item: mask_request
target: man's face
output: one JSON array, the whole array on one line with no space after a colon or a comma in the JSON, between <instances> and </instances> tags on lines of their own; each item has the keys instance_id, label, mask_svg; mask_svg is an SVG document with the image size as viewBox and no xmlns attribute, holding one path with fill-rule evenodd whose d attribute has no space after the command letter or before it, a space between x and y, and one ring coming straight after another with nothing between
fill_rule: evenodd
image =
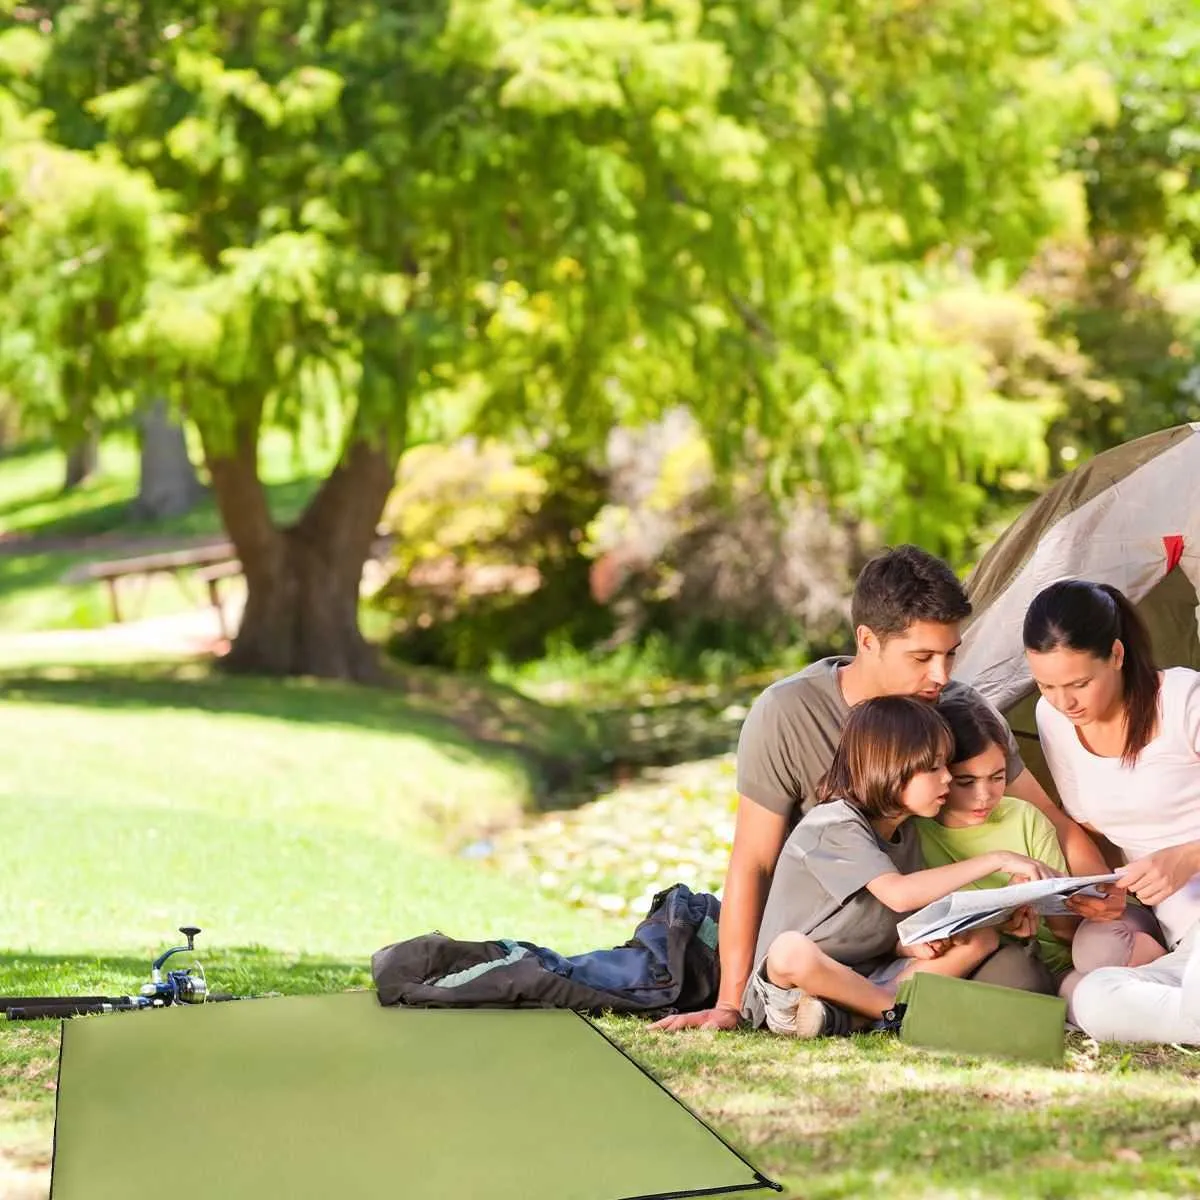
<instances>
[{"instance_id":1,"label":"man's face","mask_svg":"<svg viewBox=\"0 0 1200 1200\"><path fill-rule=\"evenodd\" d=\"M902 633L893 635L883 642L867 627L861 625L857 631L859 652L864 656L877 695L907 695L934 703L950 679L961 640L958 623L945 624L917 621Z\"/></svg>"}]
</instances>

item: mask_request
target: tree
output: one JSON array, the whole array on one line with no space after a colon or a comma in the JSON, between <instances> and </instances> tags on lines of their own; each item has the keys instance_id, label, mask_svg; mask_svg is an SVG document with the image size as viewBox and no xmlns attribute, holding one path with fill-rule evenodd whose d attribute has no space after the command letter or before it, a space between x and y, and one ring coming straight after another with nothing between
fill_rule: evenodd
<instances>
[{"instance_id":1,"label":"tree","mask_svg":"<svg viewBox=\"0 0 1200 1200\"><path fill-rule=\"evenodd\" d=\"M1070 148L1069 164L1085 174L1093 229L1098 237L1157 236L1185 240L1195 257L1200 244L1200 26L1191 0L1115 0L1098 8L1092 19L1079 28L1072 39L1072 51L1081 59L1092 61L1109 74L1115 84L1116 109Z\"/></svg>"},{"instance_id":2,"label":"tree","mask_svg":"<svg viewBox=\"0 0 1200 1200\"><path fill-rule=\"evenodd\" d=\"M27 422L48 427L68 449L65 488L81 483L96 467L97 427L107 412L117 411L130 387L115 346L118 330L141 310L146 284L167 237L162 196L147 178L121 165L112 154L82 154L46 142L40 120L21 113L11 98L8 119L0 123L0 194L4 198L0 237L0 383L18 401Z\"/></svg>"},{"instance_id":3,"label":"tree","mask_svg":"<svg viewBox=\"0 0 1200 1200\"><path fill-rule=\"evenodd\" d=\"M185 429L179 421L173 419L166 402L160 398L143 404L138 414L138 429L140 454L139 489L133 508L134 515L140 519L153 520L181 515L191 510L204 492L188 453Z\"/></svg>"},{"instance_id":4,"label":"tree","mask_svg":"<svg viewBox=\"0 0 1200 1200\"><path fill-rule=\"evenodd\" d=\"M1035 455L1046 414L994 396L974 358L941 340L927 314L928 295L965 262L1018 265L1053 222L1053 149L1087 107L1087 91L1049 65L1063 6L1053 0L984 7L967 0L720 4L681 0L629 4L458 0L419 7L381 0L78 1L53 7L41 97L56 114L55 136L82 150L102 143L149 173L183 218L175 261L152 285L142 314L122 327L121 350L197 424L219 509L245 567L249 599L230 665L271 672L366 677L373 660L356 627L358 578L404 446L434 436L524 428L573 453L589 451L610 428L686 403L726 471L746 456L768 459L776 488L814 487L885 532L953 543L979 504L979 479ZM257 441L267 422L295 426L309 407L340 405L347 436L337 463L294 526L273 521L257 471Z\"/></svg>"},{"instance_id":5,"label":"tree","mask_svg":"<svg viewBox=\"0 0 1200 1200\"><path fill-rule=\"evenodd\" d=\"M1200 417L1200 329L1195 304L1200 268L1200 25L1190 0L1118 0L1098 7L1074 33L1069 49L1081 61L1091 61L1111 76L1114 108L1066 150L1065 162L1086 181L1091 249L1072 302L1059 308L1060 317L1114 385L1116 401L1103 409L1084 407L1069 413L1069 425L1081 446L1094 452L1149 431Z\"/></svg>"}]
</instances>

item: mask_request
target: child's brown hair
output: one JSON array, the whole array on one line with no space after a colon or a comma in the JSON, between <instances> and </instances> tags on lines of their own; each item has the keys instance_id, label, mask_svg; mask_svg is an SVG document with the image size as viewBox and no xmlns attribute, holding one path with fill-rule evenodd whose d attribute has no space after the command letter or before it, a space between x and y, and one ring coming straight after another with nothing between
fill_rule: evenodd
<instances>
[{"instance_id":1,"label":"child's brown hair","mask_svg":"<svg viewBox=\"0 0 1200 1200\"><path fill-rule=\"evenodd\" d=\"M819 804L842 798L872 819L896 817L906 811L901 801L902 792L915 775L947 763L954 745L950 729L933 705L911 697L889 696L864 701L852 708L830 768L818 786L817 797Z\"/></svg>"}]
</instances>

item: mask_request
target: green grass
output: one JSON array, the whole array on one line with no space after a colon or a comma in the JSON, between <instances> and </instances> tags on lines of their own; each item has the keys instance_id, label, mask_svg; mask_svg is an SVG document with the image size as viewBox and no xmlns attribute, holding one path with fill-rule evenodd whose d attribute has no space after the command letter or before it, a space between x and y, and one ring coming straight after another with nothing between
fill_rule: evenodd
<instances>
[{"instance_id":1,"label":"green grass","mask_svg":"<svg viewBox=\"0 0 1200 1200\"><path fill-rule=\"evenodd\" d=\"M367 690L332 685L224 678L194 663L66 668L0 674L6 739L0 782L0 993L123 993L144 981L149 960L188 921L205 928L198 944L213 988L248 994L330 991L369 984L369 953L387 942L435 928L469 938L514 934L571 951L625 940L633 920L566 904L508 862L496 870L455 854L461 843L553 801L542 775L603 730L624 737L619 725L539 705L493 684L413 671L402 688ZM662 1037L633 1019L607 1018L603 1027L795 1197L1159 1197L1200 1195L1200 1056L1170 1049L1133 1052L1074 1038L1064 1070L937 1058L879 1038L801 1044L750 1032ZM52 1022L0 1025L0 1194L9 1200L44 1198L51 1141L58 1032ZM728 813L729 760L718 759L648 785L617 787L591 822L561 824L564 843L611 820L615 841L640 860L649 845L670 870L669 836L686 840ZM649 756L652 744L615 751Z\"/></svg>"},{"instance_id":2,"label":"green grass","mask_svg":"<svg viewBox=\"0 0 1200 1200\"><path fill-rule=\"evenodd\" d=\"M1057 1070L927 1055L893 1040L864 1035L844 1040L801 1042L744 1033L698 1034L665 1039L634 1020L609 1018L604 1027L692 1107L704 1113L766 1173L786 1183L787 1195L812 1200L859 1197L1035 1197L1088 1200L1093 1197L1192 1197L1200 1194L1200 1057L1152 1049L1134 1054L1073 1035L1066 1068Z\"/></svg>"},{"instance_id":3,"label":"green grass","mask_svg":"<svg viewBox=\"0 0 1200 1200\"><path fill-rule=\"evenodd\" d=\"M0 894L0 994L125 992L146 979L150 957L174 939L176 925L192 922L204 928L199 945L214 989L248 993L332 990L369 983L369 954L386 943L437 928L463 937L520 936L575 950L623 940L627 923L573 911L523 884L469 864L452 850L470 832L513 821L539 790L526 759L498 736L490 742L464 732L470 713L483 734L508 732L485 697L413 685L414 702L400 692L224 678L198 666L43 671L3 677L4 769L0 776L0 845L5 869ZM0 1026L0 1196L43 1186L51 1134L56 1028L46 1021L33 1026Z\"/></svg>"},{"instance_id":4,"label":"green grass","mask_svg":"<svg viewBox=\"0 0 1200 1200\"><path fill-rule=\"evenodd\" d=\"M107 591L103 584L63 584L63 576L74 566L93 559L137 554L136 539L220 536L223 528L211 494L183 517L153 522L132 520L128 509L138 493L138 456L131 435L114 434L104 439L100 449L100 470L71 493L62 493L63 454L52 445L27 445L0 456L0 536L33 540L16 553L0 553L0 627L9 633L49 629L102 627L112 619ZM273 513L281 520L289 520L300 512L328 465L334 447L313 435L298 441L277 430L264 435L261 451L262 474ZM169 576L153 576L148 580L123 583L125 618L161 615L186 609L204 601L204 587Z\"/></svg>"}]
</instances>

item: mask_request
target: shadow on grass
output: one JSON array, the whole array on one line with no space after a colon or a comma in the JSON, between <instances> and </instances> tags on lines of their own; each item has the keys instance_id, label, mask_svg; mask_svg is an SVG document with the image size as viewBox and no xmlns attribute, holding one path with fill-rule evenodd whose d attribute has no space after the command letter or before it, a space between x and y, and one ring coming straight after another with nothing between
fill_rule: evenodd
<instances>
[{"instance_id":1,"label":"shadow on grass","mask_svg":"<svg viewBox=\"0 0 1200 1200\"><path fill-rule=\"evenodd\" d=\"M315 994L371 987L370 961L347 962L327 958L294 955L264 947L204 947L201 943L193 956L181 955L167 965L197 961L203 964L210 992L249 997ZM150 978L151 957L91 955L72 952L44 955L21 952L0 952L0 996L62 996L134 994ZM158 953L168 948L166 941Z\"/></svg>"},{"instance_id":2,"label":"shadow on grass","mask_svg":"<svg viewBox=\"0 0 1200 1200\"><path fill-rule=\"evenodd\" d=\"M88 505L81 501L68 511L48 516L44 520L25 524L12 535L8 554L39 551L39 545L61 549L67 542L80 541L88 543L77 548L79 558L104 557L106 542L120 543L145 541L147 549L175 538L225 537L223 526L212 494L208 492L191 511L178 517L156 520L138 518L132 507L136 497L133 493ZM269 507L275 519L283 525L297 518L321 481L318 475L306 475L294 479L265 485ZM57 489L48 489L37 495L20 497L0 506L0 520L34 506L51 506L63 496Z\"/></svg>"},{"instance_id":3,"label":"shadow on grass","mask_svg":"<svg viewBox=\"0 0 1200 1200\"><path fill-rule=\"evenodd\" d=\"M727 752L735 746L741 710L728 708L733 700L746 700L746 694L692 695L648 705L610 705L604 708L543 704L484 677L457 675L421 668L392 669L387 684L370 688L322 681L229 676L202 661L141 667L96 665L26 668L0 673L0 687L10 700L120 709L162 708L254 716L310 724L407 733L436 740L447 754L466 757L480 744L509 751L529 770L538 807L559 809L577 806L649 767L665 766Z\"/></svg>"},{"instance_id":4,"label":"shadow on grass","mask_svg":"<svg viewBox=\"0 0 1200 1200\"><path fill-rule=\"evenodd\" d=\"M160 527L157 523L133 519L130 512L133 497L124 496L23 526L17 535L19 544L34 543L45 540L57 543L69 539L88 539L118 531L122 534L134 534L147 530L157 531ZM59 489L47 489L40 494L15 499L0 507L0 519L22 511L32 506L51 506L63 496Z\"/></svg>"}]
</instances>

